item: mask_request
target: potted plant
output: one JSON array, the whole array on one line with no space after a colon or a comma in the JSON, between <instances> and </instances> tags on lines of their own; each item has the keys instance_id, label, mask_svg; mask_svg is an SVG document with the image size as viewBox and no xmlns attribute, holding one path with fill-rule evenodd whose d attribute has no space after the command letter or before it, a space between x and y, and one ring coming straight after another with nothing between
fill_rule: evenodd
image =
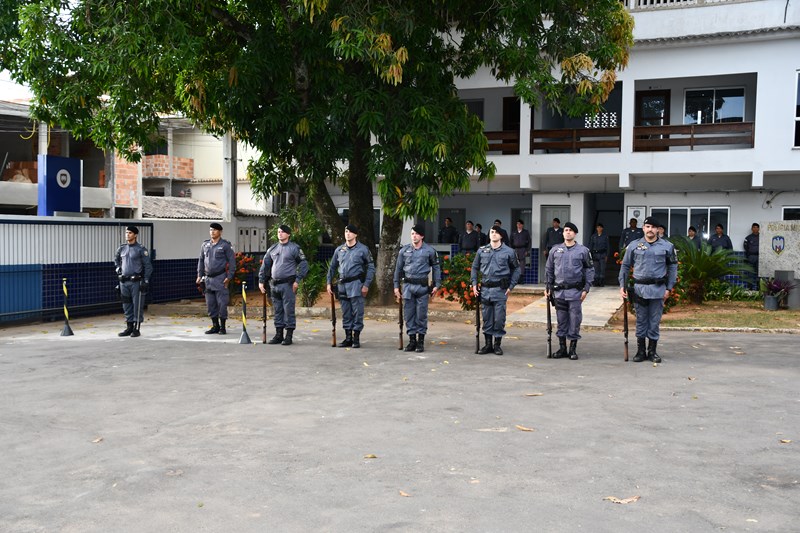
<instances>
[{"instance_id":1,"label":"potted plant","mask_svg":"<svg viewBox=\"0 0 800 533\"><path fill-rule=\"evenodd\" d=\"M764 297L764 306L765 310L777 310L782 302L796 285L786 280L778 280L773 277L768 278L761 278L759 284L759 291Z\"/></svg>"}]
</instances>

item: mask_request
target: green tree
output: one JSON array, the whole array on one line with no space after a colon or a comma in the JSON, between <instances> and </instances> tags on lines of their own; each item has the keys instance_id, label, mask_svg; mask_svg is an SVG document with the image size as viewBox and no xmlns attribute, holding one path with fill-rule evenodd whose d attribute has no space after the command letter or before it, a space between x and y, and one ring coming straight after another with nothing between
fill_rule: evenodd
<instances>
[{"instance_id":1,"label":"green tree","mask_svg":"<svg viewBox=\"0 0 800 533\"><path fill-rule=\"evenodd\" d=\"M683 236L677 236L668 239L675 245L679 263L678 277L680 286L685 290L686 296L692 303L701 304L706 299L705 295L714 282L726 276L753 272L753 267L741 257L737 256L733 251L721 248L713 249L707 242L703 242L699 250L691 240Z\"/></svg>"},{"instance_id":2,"label":"green tree","mask_svg":"<svg viewBox=\"0 0 800 533\"><path fill-rule=\"evenodd\" d=\"M33 109L36 118L60 125L106 149L116 149L134 161L155 136L163 113L181 113L215 135L229 131L261 151L262 156L251 164L251 184L261 196L296 187L309 193L324 227L334 239L341 239L343 227L325 184L337 185L349 195L350 221L361 228L360 241L373 245L372 196L376 189L383 203L384 221L377 282L383 296L391 297L391 276L404 217L434 218L441 196L468 189L470 175L491 179L495 170L486 158L487 144L479 121L467 114L455 90L455 77L468 77L485 67L499 80L509 82L524 100L537 106L545 102L570 116L597 111L614 85L616 70L625 67L632 38L632 20L619 0L580 0L553 2L423 0L363 2L359 0L250 0L198 2L155 0L147 2L78 0L66 4L55 0L0 0L0 13L18 14L0 25L0 60L19 80L28 83L36 96Z\"/></svg>"}]
</instances>

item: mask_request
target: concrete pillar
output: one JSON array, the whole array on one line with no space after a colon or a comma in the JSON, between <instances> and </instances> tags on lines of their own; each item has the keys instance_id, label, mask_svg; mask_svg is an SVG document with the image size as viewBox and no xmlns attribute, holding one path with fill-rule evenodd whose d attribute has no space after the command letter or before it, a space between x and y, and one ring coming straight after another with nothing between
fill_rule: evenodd
<instances>
[{"instance_id":1,"label":"concrete pillar","mask_svg":"<svg viewBox=\"0 0 800 533\"><path fill-rule=\"evenodd\" d=\"M222 214L224 222L230 222L235 214L237 203L236 197L237 179L237 147L236 140L229 131L223 136L223 159Z\"/></svg>"}]
</instances>

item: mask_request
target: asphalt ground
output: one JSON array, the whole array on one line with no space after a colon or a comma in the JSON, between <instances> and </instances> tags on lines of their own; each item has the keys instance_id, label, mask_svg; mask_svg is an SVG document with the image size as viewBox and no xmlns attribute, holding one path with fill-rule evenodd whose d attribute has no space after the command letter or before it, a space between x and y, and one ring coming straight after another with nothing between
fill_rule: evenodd
<instances>
[{"instance_id":1,"label":"asphalt ground","mask_svg":"<svg viewBox=\"0 0 800 533\"><path fill-rule=\"evenodd\" d=\"M397 325L387 320L367 320L361 350L330 348L330 321L300 318L293 347L260 345L260 322L248 320L252 345L238 344L242 324L232 321L228 336L204 336L207 318L161 316L146 320L140 338L118 338L120 316L72 321L73 337L60 337L61 323L39 324L0 329L0 532L388 531L608 531L797 531L800 502L800 374L795 335L666 331L659 346L663 364L623 362L620 331L588 331L578 345L579 361L546 359L544 328L511 328L503 344L506 356L474 355L474 326L453 320L432 321L424 354L397 350ZM616 504L606 497L639 500Z\"/></svg>"}]
</instances>

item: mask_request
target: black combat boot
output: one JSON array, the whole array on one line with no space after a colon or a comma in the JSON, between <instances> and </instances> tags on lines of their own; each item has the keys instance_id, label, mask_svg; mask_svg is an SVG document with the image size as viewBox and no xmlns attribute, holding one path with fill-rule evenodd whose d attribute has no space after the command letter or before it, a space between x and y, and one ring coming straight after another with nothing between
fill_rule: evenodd
<instances>
[{"instance_id":1,"label":"black combat boot","mask_svg":"<svg viewBox=\"0 0 800 533\"><path fill-rule=\"evenodd\" d=\"M662 359L656 352L658 340L648 339L649 340L647 352L647 358L655 363L661 363Z\"/></svg>"},{"instance_id":2,"label":"black combat boot","mask_svg":"<svg viewBox=\"0 0 800 533\"><path fill-rule=\"evenodd\" d=\"M352 345L353 349L360 348L360 332L358 331L353 331L352 338Z\"/></svg>"},{"instance_id":3,"label":"black combat boot","mask_svg":"<svg viewBox=\"0 0 800 533\"><path fill-rule=\"evenodd\" d=\"M345 330L346 335L344 340L340 342L338 346L341 347L349 347L353 346L353 339L352 330Z\"/></svg>"},{"instance_id":4,"label":"black combat boot","mask_svg":"<svg viewBox=\"0 0 800 533\"><path fill-rule=\"evenodd\" d=\"M226 327L226 319L220 318L220 328L218 332L218 334L222 335L226 335L227 334Z\"/></svg>"},{"instance_id":5,"label":"black combat boot","mask_svg":"<svg viewBox=\"0 0 800 533\"><path fill-rule=\"evenodd\" d=\"M552 358L563 358L568 356L566 340L566 337L558 337L559 341L559 348L554 354L553 352Z\"/></svg>"},{"instance_id":6,"label":"black combat boot","mask_svg":"<svg viewBox=\"0 0 800 533\"><path fill-rule=\"evenodd\" d=\"M504 352L503 351L501 347L501 341L502 337L494 337L494 353L499 356L502 356Z\"/></svg>"},{"instance_id":7,"label":"black combat boot","mask_svg":"<svg viewBox=\"0 0 800 533\"><path fill-rule=\"evenodd\" d=\"M285 346L292 345L293 340L292 342L293 329L287 328L285 337L281 343L281 344Z\"/></svg>"},{"instance_id":8,"label":"black combat boot","mask_svg":"<svg viewBox=\"0 0 800 533\"><path fill-rule=\"evenodd\" d=\"M140 335L140 333L139 329L140 323L134 323L134 328L130 335L132 338L141 336Z\"/></svg>"},{"instance_id":9,"label":"black combat boot","mask_svg":"<svg viewBox=\"0 0 800 533\"><path fill-rule=\"evenodd\" d=\"M416 348L415 351L419 353L420 353L424 352L425 335L423 334L419 334L417 338Z\"/></svg>"},{"instance_id":10,"label":"black combat boot","mask_svg":"<svg viewBox=\"0 0 800 533\"><path fill-rule=\"evenodd\" d=\"M205 332L205 334L218 334L220 330L219 319L216 317L212 317L212 327Z\"/></svg>"},{"instance_id":11,"label":"black combat boot","mask_svg":"<svg viewBox=\"0 0 800 533\"><path fill-rule=\"evenodd\" d=\"M118 336L123 337L130 336L134 330L134 323L132 322L127 322L126 325L126 329L119 333L118 332Z\"/></svg>"},{"instance_id":12,"label":"black combat boot","mask_svg":"<svg viewBox=\"0 0 800 533\"><path fill-rule=\"evenodd\" d=\"M647 357L645 346L645 338L637 338L637 351L633 359L634 362L641 362L648 358Z\"/></svg>"},{"instance_id":13,"label":"black combat boot","mask_svg":"<svg viewBox=\"0 0 800 533\"><path fill-rule=\"evenodd\" d=\"M416 335L410 334L409 335L409 342L406 346L404 350L406 352L412 352L416 350L417 346L417 344Z\"/></svg>"},{"instance_id":14,"label":"black combat boot","mask_svg":"<svg viewBox=\"0 0 800 533\"><path fill-rule=\"evenodd\" d=\"M280 327L276 327L276 332L273 338L268 341L268 344L281 344L284 340L284 336L283 334L284 328Z\"/></svg>"},{"instance_id":15,"label":"black combat boot","mask_svg":"<svg viewBox=\"0 0 800 533\"><path fill-rule=\"evenodd\" d=\"M485 345L478 350L478 354L485 355L483 354L493 353L494 349L493 344L493 336L489 334L484 334L485 341Z\"/></svg>"},{"instance_id":16,"label":"black combat boot","mask_svg":"<svg viewBox=\"0 0 800 533\"><path fill-rule=\"evenodd\" d=\"M578 356L576 352L577 342L577 340L572 340L571 339L568 353L570 360L578 360Z\"/></svg>"}]
</instances>

